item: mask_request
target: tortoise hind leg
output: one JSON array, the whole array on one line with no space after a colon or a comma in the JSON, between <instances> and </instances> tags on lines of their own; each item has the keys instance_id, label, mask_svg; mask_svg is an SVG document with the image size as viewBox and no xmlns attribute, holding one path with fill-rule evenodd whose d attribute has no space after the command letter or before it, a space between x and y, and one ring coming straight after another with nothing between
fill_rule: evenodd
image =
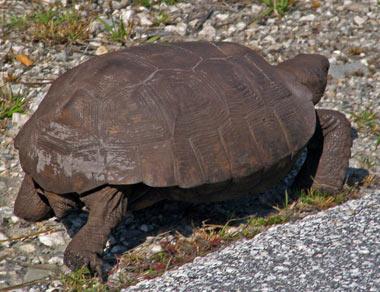
<instances>
[{"instance_id":1,"label":"tortoise hind leg","mask_svg":"<svg viewBox=\"0 0 380 292\"><path fill-rule=\"evenodd\" d=\"M81 198L89 210L89 216L87 222L73 238L67 247L64 254L64 262L70 269L75 270L83 266L87 266L92 272L94 272L104 280L104 274L102 269L103 263L101 256L109 235L114 227L120 223L126 212L127 204L127 198L122 192L115 188L107 186L97 191Z\"/></svg>"},{"instance_id":2,"label":"tortoise hind leg","mask_svg":"<svg viewBox=\"0 0 380 292\"><path fill-rule=\"evenodd\" d=\"M46 199L42 194L43 192L39 189L38 189L30 176L26 174L23 181L16 199L14 207L14 213L16 216L28 221L34 222L44 220L50 218L54 216L54 214Z\"/></svg>"},{"instance_id":3,"label":"tortoise hind leg","mask_svg":"<svg viewBox=\"0 0 380 292\"><path fill-rule=\"evenodd\" d=\"M54 215L59 219L61 219L67 215L71 211L81 208L83 204L71 194L57 194L52 192L44 191L44 194L54 212Z\"/></svg>"},{"instance_id":4,"label":"tortoise hind leg","mask_svg":"<svg viewBox=\"0 0 380 292\"><path fill-rule=\"evenodd\" d=\"M348 167L352 143L350 123L342 113L336 111L317 109L317 124L315 133L307 145L308 152L306 160L294 183L294 187L298 189L306 189L311 188L330 193L336 193L342 189L346 173Z\"/></svg>"}]
</instances>

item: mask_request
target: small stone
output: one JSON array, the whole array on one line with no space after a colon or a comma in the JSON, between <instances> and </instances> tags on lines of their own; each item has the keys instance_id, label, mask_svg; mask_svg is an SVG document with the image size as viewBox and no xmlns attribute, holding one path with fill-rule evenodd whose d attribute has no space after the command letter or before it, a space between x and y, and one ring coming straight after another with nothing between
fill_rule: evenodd
<instances>
[{"instance_id":1,"label":"small stone","mask_svg":"<svg viewBox=\"0 0 380 292\"><path fill-rule=\"evenodd\" d=\"M262 6L254 4L251 6L251 10L253 14L259 14L261 12L262 8Z\"/></svg>"},{"instance_id":2,"label":"small stone","mask_svg":"<svg viewBox=\"0 0 380 292\"><path fill-rule=\"evenodd\" d=\"M199 32L198 36L203 39L211 41L215 39L216 35L216 30L213 26L209 24L205 24L203 27L203 29Z\"/></svg>"},{"instance_id":3,"label":"small stone","mask_svg":"<svg viewBox=\"0 0 380 292\"><path fill-rule=\"evenodd\" d=\"M366 21L366 19L359 16L355 16L354 18L354 22L358 25L361 25L365 23Z\"/></svg>"},{"instance_id":4,"label":"small stone","mask_svg":"<svg viewBox=\"0 0 380 292\"><path fill-rule=\"evenodd\" d=\"M56 246L63 245L66 243L65 241L63 232L55 232L50 234L44 235L40 235L38 238L41 243L47 246L51 247Z\"/></svg>"},{"instance_id":5,"label":"small stone","mask_svg":"<svg viewBox=\"0 0 380 292\"><path fill-rule=\"evenodd\" d=\"M1 241L6 240L8 240L8 238L4 233L0 232L0 247L1 246L9 247L10 243L11 242L7 241L1 242Z\"/></svg>"},{"instance_id":6,"label":"small stone","mask_svg":"<svg viewBox=\"0 0 380 292\"><path fill-rule=\"evenodd\" d=\"M108 50L104 45L103 47L102 45L98 47L95 52L95 55L102 55L107 53L108 51Z\"/></svg>"},{"instance_id":7,"label":"small stone","mask_svg":"<svg viewBox=\"0 0 380 292\"><path fill-rule=\"evenodd\" d=\"M140 227L140 230L144 232L148 232L150 229L148 225L144 224L143 223Z\"/></svg>"},{"instance_id":8,"label":"small stone","mask_svg":"<svg viewBox=\"0 0 380 292\"><path fill-rule=\"evenodd\" d=\"M123 10L121 14L121 18L124 23L128 23L132 21L134 16L134 10L128 9L127 10Z\"/></svg>"},{"instance_id":9,"label":"small stone","mask_svg":"<svg viewBox=\"0 0 380 292\"><path fill-rule=\"evenodd\" d=\"M246 27L246 23L242 22L238 22L236 25L237 30L240 31L244 30Z\"/></svg>"},{"instance_id":10,"label":"small stone","mask_svg":"<svg viewBox=\"0 0 380 292\"><path fill-rule=\"evenodd\" d=\"M49 264L62 265L63 265L63 257L55 256L51 258L48 261Z\"/></svg>"},{"instance_id":11,"label":"small stone","mask_svg":"<svg viewBox=\"0 0 380 292\"><path fill-rule=\"evenodd\" d=\"M310 14L305 16L304 16L300 18L300 21L314 21L316 17L314 14Z\"/></svg>"},{"instance_id":12,"label":"small stone","mask_svg":"<svg viewBox=\"0 0 380 292\"><path fill-rule=\"evenodd\" d=\"M217 14L216 17L218 20L223 21L227 20L229 18L229 14Z\"/></svg>"},{"instance_id":13,"label":"small stone","mask_svg":"<svg viewBox=\"0 0 380 292\"><path fill-rule=\"evenodd\" d=\"M24 244L19 247L19 249L23 252L27 253L31 253L35 252L36 248L33 244L26 243L28 244Z\"/></svg>"},{"instance_id":14,"label":"small stone","mask_svg":"<svg viewBox=\"0 0 380 292\"><path fill-rule=\"evenodd\" d=\"M20 113L13 113L12 116L12 123L15 128L21 128L26 122L29 119L29 115Z\"/></svg>"},{"instance_id":15,"label":"small stone","mask_svg":"<svg viewBox=\"0 0 380 292\"><path fill-rule=\"evenodd\" d=\"M26 273L24 278L24 282L29 282L38 280L43 279L47 277L52 274L52 271L41 269L29 268Z\"/></svg>"},{"instance_id":16,"label":"small stone","mask_svg":"<svg viewBox=\"0 0 380 292\"><path fill-rule=\"evenodd\" d=\"M138 14L138 15L140 22L140 24L143 26L152 26L153 24L153 22L149 19L145 13L142 13Z\"/></svg>"},{"instance_id":17,"label":"small stone","mask_svg":"<svg viewBox=\"0 0 380 292\"><path fill-rule=\"evenodd\" d=\"M12 223L14 224L20 221L20 219L16 216L12 215L11 218L10 217Z\"/></svg>"},{"instance_id":18,"label":"small stone","mask_svg":"<svg viewBox=\"0 0 380 292\"><path fill-rule=\"evenodd\" d=\"M162 247L160 246L162 245L155 244L153 246L152 244L151 251L154 255L155 254L163 251Z\"/></svg>"}]
</instances>

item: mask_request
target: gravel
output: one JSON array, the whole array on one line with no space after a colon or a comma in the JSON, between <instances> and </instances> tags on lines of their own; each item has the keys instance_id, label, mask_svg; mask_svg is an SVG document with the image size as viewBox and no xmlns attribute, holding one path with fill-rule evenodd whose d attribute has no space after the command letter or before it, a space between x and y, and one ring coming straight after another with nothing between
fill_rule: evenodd
<instances>
[{"instance_id":1,"label":"gravel","mask_svg":"<svg viewBox=\"0 0 380 292\"><path fill-rule=\"evenodd\" d=\"M352 1L348 0L300 1L281 18L273 16L261 17L265 7L257 1L233 1L193 0L180 2L175 5L157 4L148 9L132 5L130 0L117 1L100 0L96 1L75 1L74 7L82 14L96 13L98 17L91 21L89 39L77 44L51 44L40 41L32 41L15 29L5 33L5 26L0 25L0 86L11 76L17 76L20 82L10 83L13 91L25 97L27 102L27 111L0 122L0 235L2 239L38 234L22 240L0 243L0 289L27 282L38 274L40 278L59 272L68 272L62 262L63 252L72 235L85 223L87 216L85 212L71 215L62 222L57 222L53 219L36 224L26 223L12 215L13 204L23 176L16 151L13 146L13 140L22 125L36 109L49 88L51 81L69 69L83 62L92 56L114 51L126 46L138 45L155 39L160 41L197 40L232 41L244 44L258 51L271 63L280 62L299 53L318 53L328 56L331 64L328 85L324 98L317 106L339 110L352 120L354 115L369 110L380 115L380 31L380 7L376 0ZM217 223L225 223L234 212L236 216L243 216L266 213L264 196L234 202L202 205L195 207L189 204L164 202L149 209L130 214L126 219L113 233L108 242L107 255L114 263L114 256L137 246L143 242L152 242L146 246L157 251L154 240L148 241L160 232L176 229L186 234L191 233L192 220L197 223L213 217ZM369 128L358 128L358 124L353 123L355 140L352 150L348 183L355 184L366 174L380 175L380 154L376 145L376 137ZM11 15L25 15L38 7L35 1L4 1L0 0L0 12L6 23ZM132 25L133 31L124 44L110 41L109 34L98 18L108 23L121 19L128 25ZM274 272L287 276L289 287L300 280L293 278L289 268L281 258L276 259L269 254L267 258L271 268L263 271L263 277ZM47 284L33 286L34 291L43 291L62 287L58 280ZM25 54L34 62L29 68L15 60L13 54ZM372 193L352 204L364 205L378 195L376 191L362 190L363 194ZM299 260L299 266L306 270L311 268L306 256L293 257ZM363 281L372 277L370 270L357 268ZM341 279L350 278L349 260L341 264L347 271ZM331 212L344 221L346 214L338 208ZM70 7L71 1L46 1L42 4L61 2L64 7ZM322 226L327 240L334 231ZM39 233L48 229L58 230L52 233ZM282 231L280 227L272 230L269 234ZM378 246L367 250L378 253ZM369 225L372 217L365 217ZM309 216L302 224L314 218ZM38 269L39 265L44 265L45 270ZM336 217L330 217L332 225ZM256 250L251 246L252 254ZM261 278L255 278L260 284Z\"/></svg>"}]
</instances>

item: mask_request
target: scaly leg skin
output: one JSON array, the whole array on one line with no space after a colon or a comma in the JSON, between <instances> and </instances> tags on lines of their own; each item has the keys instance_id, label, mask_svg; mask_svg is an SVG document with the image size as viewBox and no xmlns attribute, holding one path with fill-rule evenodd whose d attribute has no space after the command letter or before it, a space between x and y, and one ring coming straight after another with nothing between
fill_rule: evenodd
<instances>
[{"instance_id":1,"label":"scaly leg skin","mask_svg":"<svg viewBox=\"0 0 380 292\"><path fill-rule=\"evenodd\" d=\"M87 266L91 271L99 276L102 280L106 280L102 269L103 263L101 256L109 235L113 229L119 224L126 213L127 207L127 197L117 189L112 187L106 186L98 191L81 198L89 210L89 214L88 221L72 239L65 251L64 258L64 262L70 269L75 270L83 266Z\"/></svg>"},{"instance_id":2,"label":"scaly leg skin","mask_svg":"<svg viewBox=\"0 0 380 292\"><path fill-rule=\"evenodd\" d=\"M351 135L351 128L350 123L342 113L331 110L317 109L317 122L316 131L314 135L307 145L308 153L307 158L296 179L294 185L295 189L307 189L312 188L327 193L334 194L338 192L342 189L351 153L352 140Z\"/></svg>"},{"instance_id":3,"label":"scaly leg skin","mask_svg":"<svg viewBox=\"0 0 380 292\"><path fill-rule=\"evenodd\" d=\"M69 212L81 208L81 203L73 197L69 195L62 195L46 191L44 191L44 194L54 212L54 214L59 220L69 214Z\"/></svg>"},{"instance_id":4,"label":"scaly leg skin","mask_svg":"<svg viewBox=\"0 0 380 292\"><path fill-rule=\"evenodd\" d=\"M53 210L49 205L41 190L37 188L33 180L30 176L26 174L23 181L16 199L14 207L14 214L19 217L27 221L35 222L45 220L50 218L54 216Z\"/></svg>"}]
</instances>

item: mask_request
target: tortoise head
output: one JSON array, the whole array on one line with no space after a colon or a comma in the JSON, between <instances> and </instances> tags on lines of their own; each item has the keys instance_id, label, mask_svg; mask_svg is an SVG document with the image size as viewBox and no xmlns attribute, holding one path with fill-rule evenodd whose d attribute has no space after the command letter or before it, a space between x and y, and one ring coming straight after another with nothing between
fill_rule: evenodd
<instances>
[{"instance_id":1,"label":"tortoise head","mask_svg":"<svg viewBox=\"0 0 380 292\"><path fill-rule=\"evenodd\" d=\"M311 92L312 96L312 100L314 104L318 103L322 96L325 90L327 82L327 78L329 66L329 62L327 58L321 55L315 54L300 54L294 58L279 64L277 67L281 71L293 75L296 82L301 84L307 88Z\"/></svg>"}]
</instances>

